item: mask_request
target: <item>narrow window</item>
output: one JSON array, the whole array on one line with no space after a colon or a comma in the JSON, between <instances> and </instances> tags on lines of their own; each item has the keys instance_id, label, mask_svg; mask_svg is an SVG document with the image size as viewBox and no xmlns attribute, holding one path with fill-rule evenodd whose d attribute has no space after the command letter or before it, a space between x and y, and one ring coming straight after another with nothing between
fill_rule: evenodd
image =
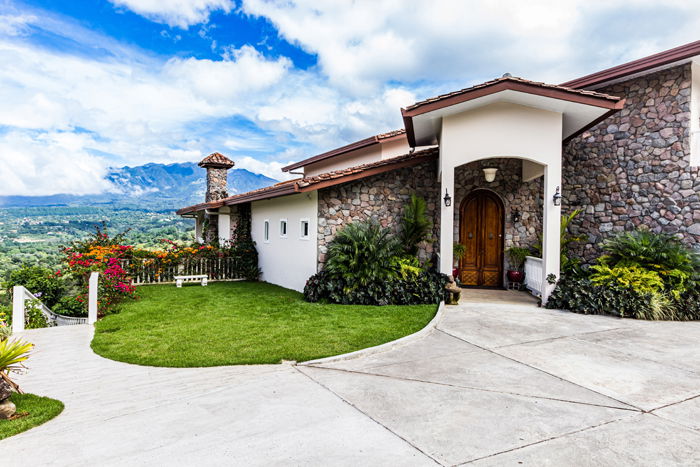
<instances>
[{"instance_id":1,"label":"narrow window","mask_svg":"<svg viewBox=\"0 0 700 467\"><path fill-rule=\"evenodd\" d=\"M287 237L287 221L286 219L282 219L281 221L280 219L280 236L284 238L285 237Z\"/></svg>"},{"instance_id":2,"label":"narrow window","mask_svg":"<svg viewBox=\"0 0 700 467\"><path fill-rule=\"evenodd\" d=\"M269 241L269 224L270 226L269 220L265 220L264 223L264 241L267 242Z\"/></svg>"},{"instance_id":3,"label":"narrow window","mask_svg":"<svg viewBox=\"0 0 700 467\"><path fill-rule=\"evenodd\" d=\"M300 238L303 239L308 239L309 237L309 220L307 219L301 219L300 224Z\"/></svg>"}]
</instances>

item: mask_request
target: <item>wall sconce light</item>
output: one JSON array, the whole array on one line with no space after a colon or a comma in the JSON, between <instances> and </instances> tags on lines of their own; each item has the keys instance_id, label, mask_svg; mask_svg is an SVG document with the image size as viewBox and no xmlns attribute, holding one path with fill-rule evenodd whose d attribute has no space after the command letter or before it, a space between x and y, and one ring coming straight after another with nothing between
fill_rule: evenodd
<instances>
[{"instance_id":1,"label":"wall sconce light","mask_svg":"<svg viewBox=\"0 0 700 467\"><path fill-rule=\"evenodd\" d=\"M521 218L521 214L520 211L516 210L517 211L514 211L512 215L512 219L513 223L515 223L519 222Z\"/></svg>"},{"instance_id":2,"label":"wall sconce light","mask_svg":"<svg viewBox=\"0 0 700 467\"><path fill-rule=\"evenodd\" d=\"M446 207L450 207L451 205L451 198L449 194L448 193L447 188L446 191L444 198L444 203Z\"/></svg>"},{"instance_id":3,"label":"wall sconce light","mask_svg":"<svg viewBox=\"0 0 700 467\"><path fill-rule=\"evenodd\" d=\"M486 182L490 183L494 181L498 168L484 168L483 171Z\"/></svg>"},{"instance_id":4,"label":"wall sconce light","mask_svg":"<svg viewBox=\"0 0 700 467\"><path fill-rule=\"evenodd\" d=\"M561 200L562 196L560 192L560 187L558 186L557 185L555 194L553 196L553 202L555 206L560 206L561 204Z\"/></svg>"}]
</instances>

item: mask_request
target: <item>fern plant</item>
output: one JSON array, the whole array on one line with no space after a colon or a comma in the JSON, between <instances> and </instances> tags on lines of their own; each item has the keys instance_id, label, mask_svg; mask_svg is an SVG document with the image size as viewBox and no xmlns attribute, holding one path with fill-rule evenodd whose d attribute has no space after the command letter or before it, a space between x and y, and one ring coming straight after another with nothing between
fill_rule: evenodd
<instances>
[{"instance_id":1,"label":"fern plant","mask_svg":"<svg viewBox=\"0 0 700 467\"><path fill-rule=\"evenodd\" d=\"M380 281L387 281L398 278L402 267L396 259L402 252L401 244L391 233L389 229L381 227L375 219L369 221L350 223L338 232L336 236L329 246L326 269L330 274L342 277L351 289Z\"/></svg>"},{"instance_id":2,"label":"fern plant","mask_svg":"<svg viewBox=\"0 0 700 467\"><path fill-rule=\"evenodd\" d=\"M427 239L431 224L430 220L427 215L427 207L425 199L414 194L410 198L409 203L405 206L403 215L401 222L400 239L407 254L414 256L418 254L418 245Z\"/></svg>"},{"instance_id":3,"label":"fern plant","mask_svg":"<svg viewBox=\"0 0 700 467\"><path fill-rule=\"evenodd\" d=\"M606 254L599 259L599 263L612 267L628 267L637 266L647 270L657 272L672 291L681 292L700 280L700 254L683 245L679 240L670 235L662 233L656 233L646 230L638 230L633 232L622 233L604 242L603 249Z\"/></svg>"}]
</instances>

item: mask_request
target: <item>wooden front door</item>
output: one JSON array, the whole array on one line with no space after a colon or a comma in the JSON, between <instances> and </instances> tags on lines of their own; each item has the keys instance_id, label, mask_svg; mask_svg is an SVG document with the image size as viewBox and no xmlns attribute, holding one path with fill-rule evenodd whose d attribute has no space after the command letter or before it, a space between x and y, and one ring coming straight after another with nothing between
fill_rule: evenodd
<instances>
[{"instance_id":1,"label":"wooden front door","mask_svg":"<svg viewBox=\"0 0 700 467\"><path fill-rule=\"evenodd\" d=\"M484 190L478 190L471 193L462 203L460 210L460 241L466 248L465 254L460 262L460 280L463 285L473 286L497 287L502 285L503 267L503 234L504 208L500 199L494 193Z\"/></svg>"}]
</instances>

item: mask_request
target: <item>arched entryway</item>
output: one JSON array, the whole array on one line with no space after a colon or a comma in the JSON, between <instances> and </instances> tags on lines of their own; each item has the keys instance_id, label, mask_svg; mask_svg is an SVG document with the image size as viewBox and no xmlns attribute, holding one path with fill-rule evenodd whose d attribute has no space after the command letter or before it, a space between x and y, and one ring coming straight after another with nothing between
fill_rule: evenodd
<instances>
[{"instance_id":1,"label":"arched entryway","mask_svg":"<svg viewBox=\"0 0 700 467\"><path fill-rule=\"evenodd\" d=\"M464 286L501 287L503 282L504 222L504 205L500 198L494 193L488 190L480 189L472 192L462 201L460 208L460 243L464 245L466 249L465 253L460 262L460 281Z\"/></svg>"}]
</instances>

